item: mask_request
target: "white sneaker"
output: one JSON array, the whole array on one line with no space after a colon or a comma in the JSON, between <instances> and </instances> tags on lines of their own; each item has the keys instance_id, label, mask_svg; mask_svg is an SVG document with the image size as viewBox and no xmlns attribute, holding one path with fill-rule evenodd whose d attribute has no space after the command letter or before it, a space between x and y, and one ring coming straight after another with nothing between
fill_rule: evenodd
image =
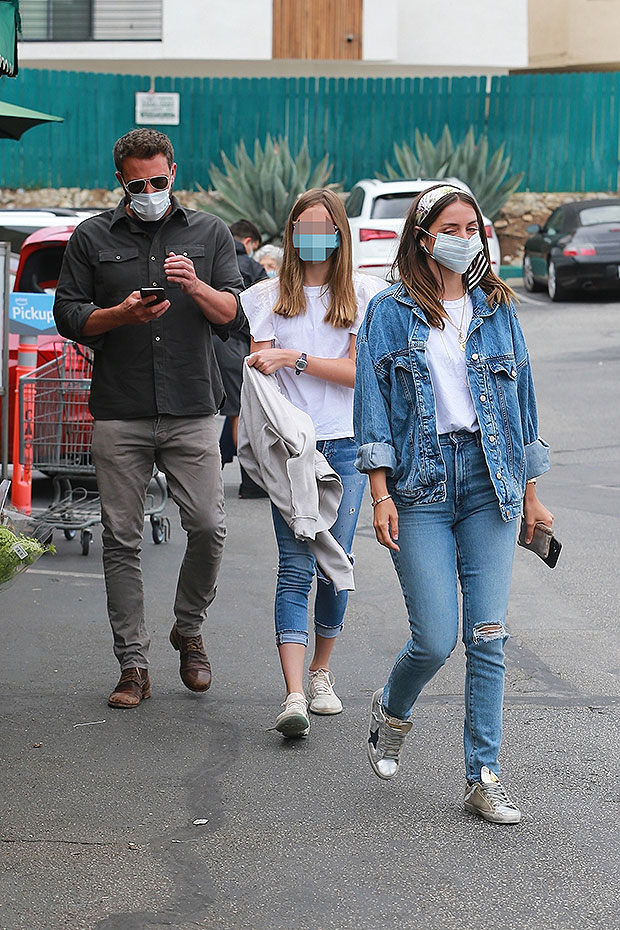
<instances>
[{"instance_id":1,"label":"white sneaker","mask_svg":"<svg viewBox=\"0 0 620 930\"><path fill-rule=\"evenodd\" d=\"M383 688L379 688L373 695L371 702L370 717L368 729L367 750L369 761L374 772L381 778L386 780L394 777L398 772L401 754L405 738L411 729L412 725L411 721L406 721L387 715L383 709L381 702Z\"/></svg>"},{"instance_id":2,"label":"white sneaker","mask_svg":"<svg viewBox=\"0 0 620 930\"><path fill-rule=\"evenodd\" d=\"M468 782L465 790L464 805L465 810L476 814L486 820L494 823L509 824L519 823L521 819L521 813L517 806L508 796L499 779L495 773L483 766L481 770L481 782Z\"/></svg>"},{"instance_id":3,"label":"white sneaker","mask_svg":"<svg viewBox=\"0 0 620 930\"><path fill-rule=\"evenodd\" d=\"M283 705L284 709L278 716L275 723L275 729L281 733L286 737L299 737L308 735L310 727L310 721L308 716L307 703L305 696L300 693L294 692L288 695Z\"/></svg>"},{"instance_id":4,"label":"white sneaker","mask_svg":"<svg viewBox=\"0 0 620 930\"><path fill-rule=\"evenodd\" d=\"M321 668L315 671L309 671L309 680L307 688L307 695L309 702L309 710L313 713L323 715L332 715L340 713L343 708L342 703L334 691L334 679L330 672L326 669Z\"/></svg>"}]
</instances>

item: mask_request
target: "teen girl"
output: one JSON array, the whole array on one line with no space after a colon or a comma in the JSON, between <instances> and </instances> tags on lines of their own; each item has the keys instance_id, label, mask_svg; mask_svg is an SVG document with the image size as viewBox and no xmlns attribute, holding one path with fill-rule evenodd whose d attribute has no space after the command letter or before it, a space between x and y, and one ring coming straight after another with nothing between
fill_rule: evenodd
<instances>
[{"instance_id":1,"label":"teen girl","mask_svg":"<svg viewBox=\"0 0 620 930\"><path fill-rule=\"evenodd\" d=\"M266 375L276 372L282 392L294 405L309 414L316 429L317 447L342 479L343 495L337 519L331 531L346 552L350 554L366 479L354 466L357 448L353 438L353 390L355 378L355 340L369 299L386 286L383 279L352 273L352 252L349 225L341 200L329 189L312 189L299 197L287 221L283 239L283 261L278 279L257 284L240 295L253 339L248 363ZM286 700L274 726L286 737L307 735L310 725L308 710L318 714L338 714L343 705L334 691L329 662L335 640L342 628L348 596L346 590L336 593L332 584L318 575L314 614L314 649L305 696L303 681L305 651L308 643L308 603L316 563L307 543L296 538L276 508L271 505L279 558L275 603L276 640L286 687Z\"/></svg>"}]
</instances>

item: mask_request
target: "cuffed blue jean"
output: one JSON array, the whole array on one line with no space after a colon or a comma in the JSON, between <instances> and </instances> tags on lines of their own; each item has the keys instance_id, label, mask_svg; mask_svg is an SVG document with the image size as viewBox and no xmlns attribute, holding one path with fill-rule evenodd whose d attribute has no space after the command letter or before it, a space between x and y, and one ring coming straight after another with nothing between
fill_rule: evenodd
<instances>
[{"instance_id":1,"label":"cuffed blue jean","mask_svg":"<svg viewBox=\"0 0 620 930\"><path fill-rule=\"evenodd\" d=\"M279 553L279 560L274 612L277 644L294 643L308 644L308 616L309 596L316 569L316 561L307 542L297 540L277 509L272 505L273 522ZM317 441L317 448L342 479L343 493L336 521L330 531L350 557L361 504L367 478L354 467L357 445L352 438ZM348 598L348 591L336 592L332 583L318 573L314 610L315 632L326 639L336 637L342 629Z\"/></svg>"},{"instance_id":2,"label":"cuffed blue jean","mask_svg":"<svg viewBox=\"0 0 620 930\"><path fill-rule=\"evenodd\" d=\"M460 431L440 436L441 450L447 469L447 499L443 502L399 507L399 552L391 552L408 610L411 638L399 654L383 692L382 703L388 714L401 719L408 719L418 695L445 662L457 643L459 623L457 578L461 586L463 610L463 639L466 657L464 745L466 778L478 782L482 765L499 774L498 756L501 743L504 676L504 646L508 636L505 625L518 520L503 521L478 435Z\"/></svg>"}]
</instances>

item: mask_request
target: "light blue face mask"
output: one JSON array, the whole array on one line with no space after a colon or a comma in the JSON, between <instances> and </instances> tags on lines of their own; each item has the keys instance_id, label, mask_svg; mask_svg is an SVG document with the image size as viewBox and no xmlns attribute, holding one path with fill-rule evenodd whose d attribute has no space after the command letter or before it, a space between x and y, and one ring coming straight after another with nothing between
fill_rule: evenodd
<instances>
[{"instance_id":1,"label":"light blue face mask","mask_svg":"<svg viewBox=\"0 0 620 930\"><path fill-rule=\"evenodd\" d=\"M433 252L429 254L441 265L459 274L465 274L476 257L484 249L478 232L468 239L440 233L435 236L425 231L425 234L435 239Z\"/></svg>"},{"instance_id":2,"label":"light blue face mask","mask_svg":"<svg viewBox=\"0 0 620 930\"><path fill-rule=\"evenodd\" d=\"M293 244L302 261L311 262L322 262L329 258L339 246L339 230L332 233L299 233L293 230Z\"/></svg>"},{"instance_id":3,"label":"light blue face mask","mask_svg":"<svg viewBox=\"0 0 620 930\"><path fill-rule=\"evenodd\" d=\"M269 278L273 278L277 276L278 272L274 269L266 269L266 273Z\"/></svg>"}]
</instances>

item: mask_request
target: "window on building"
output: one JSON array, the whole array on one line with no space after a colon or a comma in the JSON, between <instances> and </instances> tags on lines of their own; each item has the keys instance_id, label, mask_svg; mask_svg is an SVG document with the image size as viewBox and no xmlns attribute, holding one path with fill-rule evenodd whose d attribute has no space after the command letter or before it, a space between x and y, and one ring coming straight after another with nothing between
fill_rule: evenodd
<instances>
[{"instance_id":1,"label":"window on building","mask_svg":"<svg viewBox=\"0 0 620 930\"><path fill-rule=\"evenodd\" d=\"M21 0L20 8L24 41L159 41L162 37L162 0Z\"/></svg>"}]
</instances>

